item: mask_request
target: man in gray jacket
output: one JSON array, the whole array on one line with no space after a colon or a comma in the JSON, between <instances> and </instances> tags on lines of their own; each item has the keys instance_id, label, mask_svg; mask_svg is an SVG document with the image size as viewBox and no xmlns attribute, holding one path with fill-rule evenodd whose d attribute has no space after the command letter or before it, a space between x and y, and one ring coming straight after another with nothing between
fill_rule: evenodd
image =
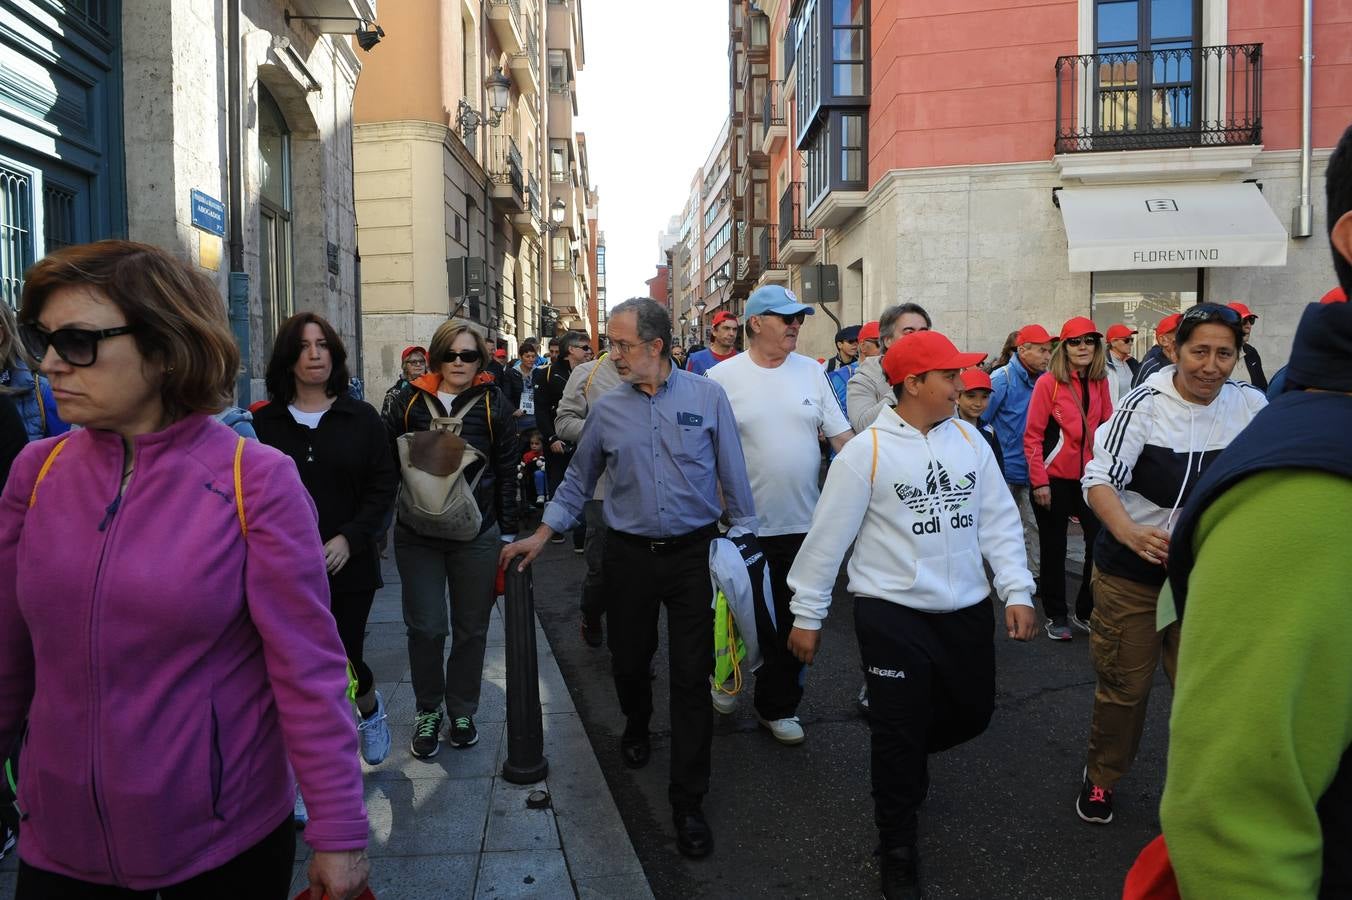
<instances>
[{"instance_id":1,"label":"man in gray jacket","mask_svg":"<svg viewBox=\"0 0 1352 900\"><path fill-rule=\"evenodd\" d=\"M605 528L602 519L602 502L608 477L604 475L599 480L592 499L584 504L585 537L584 556L587 566L587 573L583 581L580 605L582 615L581 632L584 641L591 647L602 647L604 637L601 618L606 607L602 588L602 561L604 553ZM556 409L555 433L564 441L576 446L580 440L591 401L623 383L608 354L603 353L599 358L583 363L571 372Z\"/></svg>"},{"instance_id":2,"label":"man in gray jacket","mask_svg":"<svg viewBox=\"0 0 1352 900\"><path fill-rule=\"evenodd\" d=\"M879 318L880 352L877 356L862 360L846 387L847 415L854 433L861 433L871 425L883 408L893 406L896 398L882 370L881 361L891 343L913 332L931 330L932 322L927 312L916 303L904 303L887 308Z\"/></svg>"}]
</instances>

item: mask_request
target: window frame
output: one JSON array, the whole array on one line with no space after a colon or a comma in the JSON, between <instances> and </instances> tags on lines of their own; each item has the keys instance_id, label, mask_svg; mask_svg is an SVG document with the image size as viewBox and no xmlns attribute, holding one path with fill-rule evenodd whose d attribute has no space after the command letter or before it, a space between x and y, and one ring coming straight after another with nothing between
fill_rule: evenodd
<instances>
[{"instance_id":1,"label":"window frame","mask_svg":"<svg viewBox=\"0 0 1352 900\"><path fill-rule=\"evenodd\" d=\"M292 133L283 111L270 91L259 83L259 126L256 139L259 164L258 174L259 180L258 199L260 299L263 306L264 346L271 346L283 324L294 312L294 241L293 232ZM270 102L281 126L281 180L283 196L280 203L264 194L262 166L265 160L261 144L263 110Z\"/></svg>"}]
</instances>

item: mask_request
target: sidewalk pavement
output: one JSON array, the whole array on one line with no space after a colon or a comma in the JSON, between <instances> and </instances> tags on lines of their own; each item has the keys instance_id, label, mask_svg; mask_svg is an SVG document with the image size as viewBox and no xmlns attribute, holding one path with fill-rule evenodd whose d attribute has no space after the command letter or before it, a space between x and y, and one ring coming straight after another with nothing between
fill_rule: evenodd
<instances>
[{"instance_id":1,"label":"sidewalk pavement","mask_svg":"<svg viewBox=\"0 0 1352 900\"><path fill-rule=\"evenodd\" d=\"M386 702L394 742L389 758L378 767L363 766L370 830L371 886L380 900L446 900L450 898L547 898L651 900L651 891L543 630L536 626L545 751L550 766L546 780L538 785L514 786L500 776L506 753L505 647L499 599L490 628L479 714L474 718L481 738L475 747L456 750L443 741L440 753L428 762L412 757L409 750L414 712L397 571L390 559L369 620L365 654ZM310 849L300 838L291 897L305 887ZM0 900L13 897L16 856L11 854L0 867ZM549 791L552 808L528 810L526 797L537 788Z\"/></svg>"}]
</instances>

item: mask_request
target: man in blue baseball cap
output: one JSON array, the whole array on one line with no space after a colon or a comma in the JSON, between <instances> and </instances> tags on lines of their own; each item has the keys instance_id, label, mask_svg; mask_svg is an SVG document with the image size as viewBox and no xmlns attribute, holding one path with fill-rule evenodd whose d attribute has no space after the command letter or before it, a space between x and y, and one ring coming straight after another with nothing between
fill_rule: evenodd
<instances>
[{"instance_id":1,"label":"man in blue baseball cap","mask_svg":"<svg viewBox=\"0 0 1352 900\"><path fill-rule=\"evenodd\" d=\"M814 310L811 306L800 303L793 291L778 285L770 284L761 287L752 292L746 303L744 314L746 318L769 314L784 316L792 316L801 313L805 315L814 315Z\"/></svg>"}]
</instances>

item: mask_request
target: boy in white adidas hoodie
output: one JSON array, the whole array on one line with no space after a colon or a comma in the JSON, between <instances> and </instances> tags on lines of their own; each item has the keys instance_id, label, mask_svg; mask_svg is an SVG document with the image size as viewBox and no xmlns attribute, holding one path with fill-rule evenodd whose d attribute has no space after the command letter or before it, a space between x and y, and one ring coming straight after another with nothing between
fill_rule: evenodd
<instances>
[{"instance_id":1,"label":"boy in white adidas hoodie","mask_svg":"<svg viewBox=\"0 0 1352 900\"><path fill-rule=\"evenodd\" d=\"M915 848L918 809L928 790L927 755L962 743L984 732L993 711L995 690L992 612L982 558L991 563L1010 638L1026 641L1034 636L1033 579L1028 570L1019 513L989 446L974 427L953 418L954 405L964 386L959 372L984 360L985 353L961 353L942 333L914 332L890 347L881 364L898 400L895 408L884 408L872 425L842 449L831 466L808 533L788 576L794 622L788 647L802 662L812 663L841 560L853 541L848 587L855 600L855 626L870 695L871 763L875 816L882 842L882 889L887 900L920 897Z\"/></svg>"}]
</instances>

